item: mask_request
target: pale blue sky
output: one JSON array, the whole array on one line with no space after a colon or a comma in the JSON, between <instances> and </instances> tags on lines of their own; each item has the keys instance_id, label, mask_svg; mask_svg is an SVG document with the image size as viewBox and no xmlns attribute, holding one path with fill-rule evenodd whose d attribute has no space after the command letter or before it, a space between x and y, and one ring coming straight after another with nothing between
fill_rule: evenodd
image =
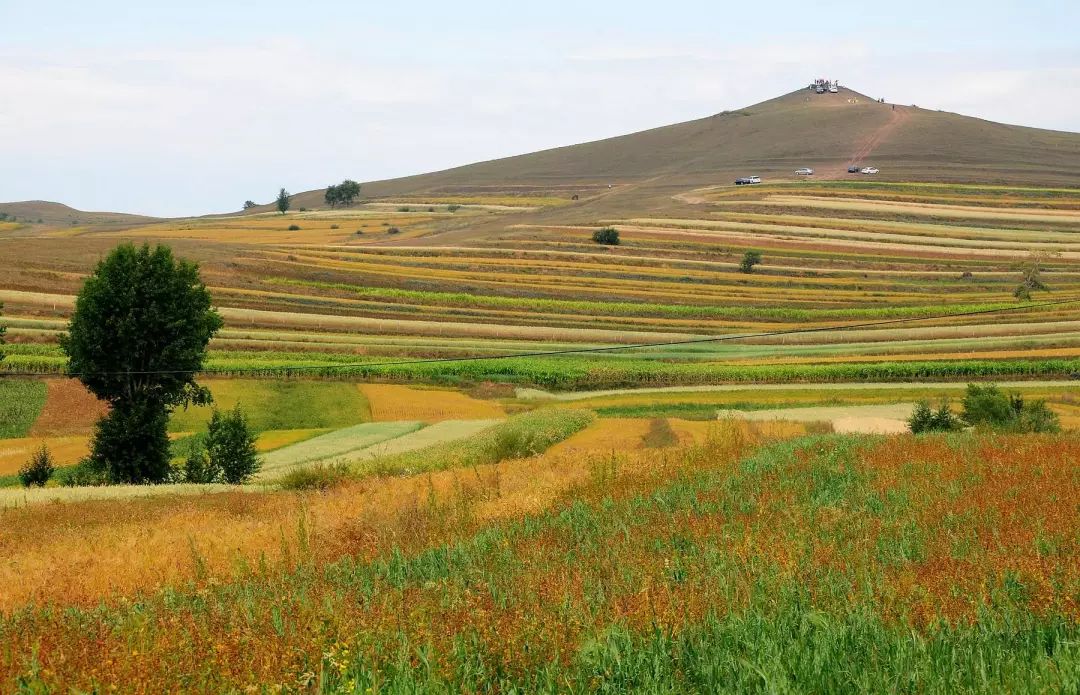
<instances>
[{"instance_id":1,"label":"pale blue sky","mask_svg":"<svg viewBox=\"0 0 1080 695\"><path fill-rule=\"evenodd\" d=\"M654 127L754 103L800 87L814 76L832 76L871 95L1025 125L1080 131L1080 2L869 3L865 2L663 2L517 3L486 1L383 3L373 8L357 2L31 2L0 0L0 200L50 199L89 209L180 215L236 209L247 197L266 202L280 185L298 193L345 177L366 180L404 175Z\"/></svg>"}]
</instances>

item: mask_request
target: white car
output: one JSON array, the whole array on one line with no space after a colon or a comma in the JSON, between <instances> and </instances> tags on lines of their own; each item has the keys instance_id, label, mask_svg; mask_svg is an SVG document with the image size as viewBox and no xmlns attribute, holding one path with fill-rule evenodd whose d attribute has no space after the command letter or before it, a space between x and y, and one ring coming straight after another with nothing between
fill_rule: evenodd
<instances>
[{"instance_id":1,"label":"white car","mask_svg":"<svg viewBox=\"0 0 1080 695\"><path fill-rule=\"evenodd\" d=\"M754 176L750 176L748 181L752 184L760 184L762 181L761 177L756 175Z\"/></svg>"},{"instance_id":2,"label":"white car","mask_svg":"<svg viewBox=\"0 0 1080 695\"><path fill-rule=\"evenodd\" d=\"M795 173L796 176L809 176L814 174L814 170L812 168L808 168L804 167L796 170Z\"/></svg>"},{"instance_id":3,"label":"white car","mask_svg":"<svg viewBox=\"0 0 1080 695\"><path fill-rule=\"evenodd\" d=\"M829 93L838 93L838 87L835 85L830 85L829 90L828 88Z\"/></svg>"},{"instance_id":4,"label":"white car","mask_svg":"<svg viewBox=\"0 0 1080 695\"><path fill-rule=\"evenodd\" d=\"M879 171L879 169L875 167L865 167L860 170L860 173L865 174L877 174Z\"/></svg>"}]
</instances>

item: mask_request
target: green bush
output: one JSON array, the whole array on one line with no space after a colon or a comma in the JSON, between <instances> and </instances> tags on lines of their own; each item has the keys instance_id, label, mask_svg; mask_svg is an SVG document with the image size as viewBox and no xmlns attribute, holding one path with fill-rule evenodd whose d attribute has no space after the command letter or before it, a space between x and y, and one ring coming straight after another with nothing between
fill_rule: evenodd
<instances>
[{"instance_id":1,"label":"green bush","mask_svg":"<svg viewBox=\"0 0 1080 695\"><path fill-rule=\"evenodd\" d=\"M596 243L604 245L619 245L620 241L619 231L612 227L607 227L597 230L593 233L592 240Z\"/></svg>"},{"instance_id":2,"label":"green bush","mask_svg":"<svg viewBox=\"0 0 1080 695\"><path fill-rule=\"evenodd\" d=\"M452 213L456 213L461 207L460 205L456 204L452 204L447 206L447 210Z\"/></svg>"},{"instance_id":3,"label":"green bush","mask_svg":"<svg viewBox=\"0 0 1080 695\"><path fill-rule=\"evenodd\" d=\"M393 235L399 234L400 233L400 229L396 226L392 226L387 229L387 233Z\"/></svg>"},{"instance_id":4,"label":"green bush","mask_svg":"<svg viewBox=\"0 0 1080 695\"><path fill-rule=\"evenodd\" d=\"M912 415L908 421L908 427L912 433L952 431L961 428L962 424L951 411L947 401L943 400L937 410L933 410L928 401L923 400L917 403Z\"/></svg>"},{"instance_id":5,"label":"green bush","mask_svg":"<svg viewBox=\"0 0 1080 695\"><path fill-rule=\"evenodd\" d=\"M18 474L23 487L44 487L53 475L56 469L52 456L47 447L43 444L40 449L33 454L28 462L21 467Z\"/></svg>"},{"instance_id":6,"label":"green bush","mask_svg":"<svg viewBox=\"0 0 1080 695\"><path fill-rule=\"evenodd\" d=\"M288 231L298 231L301 229L300 225L292 224L288 226Z\"/></svg>"},{"instance_id":7,"label":"green bush","mask_svg":"<svg viewBox=\"0 0 1080 695\"><path fill-rule=\"evenodd\" d=\"M1051 411L1043 400L1027 402L1019 395L1010 395L1003 392L994 384L983 385L969 384L963 404L962 420L971 426L982 427L1004 431L1025 433L1052 432L1060 431L1060 424L1057 415Z\"/></svg>"},{"instance_id":8,"label":"green bush","mask_svg":"<svg viewBox=\"0 0 1080 695\"><path fill-rule=\"evenodd\" d=\"M215 410L209 423L206 438L206 447L209 470L216 475L219 470L221 481L232 484L241 484L248 481L262 466L255 447L255 436L248 426L247 419L238 404L234 409L225 413Z\"/></svg>"},{"instance_id":9,"label":"green bush","mask_svg":"<svg viewBox=\"0 0 1080 695\"><path fill-rule=\"evenodd\" d=\"M739 266L740 271L747 274L752 273L754 266L761 263L762 259L762 254L757 251L750 250L745 252Z\"/></svg>"},{"instance_id":10,"label":"green bush","mask_svg":"<svg viewBox=\"0 0 1080 695\"><path fill-rule=\"evenodd\" d=\"M191 446L183 464L182 475L178 476L183 482L201 484L207 484L219 482L222 476L222 472L219 466L212 464L202 441L198 441L195 445Z\"/></svg>"},{"instance_id":11,"label":"green bush","mask_svg":"<svg viewBox=\"0 0 1080 695\"><path fill-rule=\"evenodd\" d=\"M59 469L56 478L60 485L66 487L99 486L106 485L110 482L105 471L88 458L82 460L77 465Z\"/></svg>"}]
</instances>

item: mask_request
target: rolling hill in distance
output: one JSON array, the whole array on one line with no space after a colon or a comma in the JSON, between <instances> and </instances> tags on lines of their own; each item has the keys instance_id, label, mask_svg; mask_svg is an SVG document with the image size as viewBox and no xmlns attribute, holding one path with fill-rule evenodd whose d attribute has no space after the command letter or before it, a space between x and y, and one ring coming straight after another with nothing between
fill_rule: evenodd
<instances>
[{"instance_id":1,"label":"rolling hill in distance","mask_svg":"<svg viewBox=\"0 0 1080 695\"><path fill-rule=\"evenodd\" d=\"M603 207L655 205L679 191L728 182L739 174L789 178L796 167L814 166L818 178L843 178L848 164L873 165L882 169L879 179L1063 186L1080 185L1080 134L1009 125L914 106L880 103L858 92L842 87L838 94L816 94L804 88L755 105L686 122L607 139L457 167L443 171L364 184L364 195L378 197L439 193L459 194L518 188L521 192L576 191L584 198L607 191L607 187L633 186L631 197L617 191ZM312 208L323 205L323 189L295 194L294 205Z\"/></svg>"},{"instance_id":2,"label":"rolling hill in distance","mask_svg":"<svg viewBox=\"0 0 1080 695\"><path fill-rule=\"evenodd\" d=\"M494 190L519 194L578 195L587 211L638 211L679 206L676 194L711 185L726 184L735 176L755 174L770 179L789 179L794 168L813 166L817 179L845 178L848 164L881 168L877 180L1080 186L1080 134L1003 124L968 116L905 105L885 103L843 86L837 94L818 95L805 88L747 107L645 131L405 177L363 183L363 198L386 198L421 195L482 195ZM150 222L156 218L122 213L79 211L57 202L27 201L0 203L0 213L52 225ZM324 188L292 195L293 208L324 208ZM572 216L570 208L546 213L555 220ZM273 210L268 203L246 211L252 215Z\"/></svg>"}]
</instances>

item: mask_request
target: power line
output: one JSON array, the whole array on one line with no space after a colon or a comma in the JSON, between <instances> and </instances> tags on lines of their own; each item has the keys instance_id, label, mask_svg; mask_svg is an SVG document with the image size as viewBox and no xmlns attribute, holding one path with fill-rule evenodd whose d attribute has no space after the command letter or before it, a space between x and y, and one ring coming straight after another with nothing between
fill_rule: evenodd
<instances>
[{"instance_id":1,"label":"power line","mask_svg":"<svg viewBox=\"0 0 1080 695\"><path fill-rule=\"evenodd\" d=\"M1032 309L1080 303L1080 297L1000 308L882 320L862 323L710 337L694 339L586 348L577 348L484 356L433 358L387 362L358 362L323 365L294 365L278 366L273 369L285 372L338 370L367 368L372 369L416 365L513 359L599 353L724 342L737 340L862 329L940 319L946 319L1021 311ZM65 372L66 376L77 377L94 376L187 374L190 370L133 370L129 371ZM38 376L43 373L30 371L3 371L0 376Z\"/></svg>"}]
</instances>

